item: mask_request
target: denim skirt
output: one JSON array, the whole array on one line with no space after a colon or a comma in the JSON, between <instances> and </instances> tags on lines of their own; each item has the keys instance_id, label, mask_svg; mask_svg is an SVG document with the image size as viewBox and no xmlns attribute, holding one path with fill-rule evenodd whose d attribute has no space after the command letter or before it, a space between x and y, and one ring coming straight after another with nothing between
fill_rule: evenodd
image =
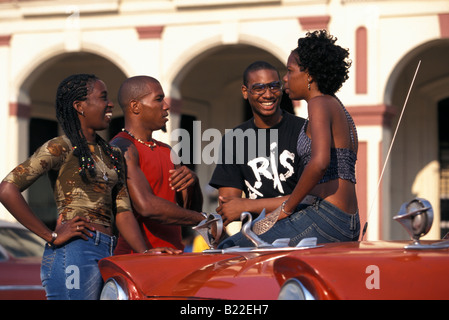
<instances>
[{"instance_id":1,"label":"denim skirt","mask_svg":"<svg viewBox=\"0 0 449 320\"><path fill-rule=\"evenodd\" d=\"M271 229L260 235L259 238L268 243L273 243L276 239L285 238L290 238L289 246L296 246L303 238L316 237L318 243L323 243L349 241L358 241L360 230L360 225L359 214L348 214L327 201L317 198L313 204L308 205L300 204L293 214L276 222ZM219 248L226 248L234 246L247 247L255 245L240 232L220 242Z\"/></svg>"},{"instance_id":2,"label":"denim skirt","mask_svg":"<svg viewBox=\"0 0 449 320\"><path fill-rule=\"evenodd\" d=\"M115 246L115 237L97 231L92 234L94 235L86 240L79 238L75 238L61 246L52 246L46 245L43 256L41 268L41 280L47 296L48 300L94 300L99 299L103 283L98 264L99 260L106 257L111 256Z\"/></svg>"}]
</instances>

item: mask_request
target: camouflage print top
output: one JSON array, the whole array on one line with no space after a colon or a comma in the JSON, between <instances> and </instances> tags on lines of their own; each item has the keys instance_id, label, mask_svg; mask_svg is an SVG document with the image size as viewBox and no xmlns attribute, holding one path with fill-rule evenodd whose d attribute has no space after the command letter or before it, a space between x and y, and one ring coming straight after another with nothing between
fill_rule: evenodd
<instances>
[{"instance_id":1,"label":"camouflage print top","mask_svg":"<svg viewBox=\"0 0 449 320\"><path fill-rule=\"evenodd\" d=\"M47 173L52 186L58 212L62 217L63 222L69 220L76 216L88 217L91 222L109 226L113 223L115 214L126 211L131 211L131 205L126 184L119 182L118 175L114 168L111 160L105 154L98 145L89 145L96 164L97 175L90 179L90 183L84 183L78 171L79 165L78 158L74 156L70 140L64 135L50 140L40 147L32 156L9 173L3 180L15 184L22 192L31 185L41 176ZM124 174L123 170L118 174ZM119 181L125 181L124 177Z\"/></svg>"}]
</instances>

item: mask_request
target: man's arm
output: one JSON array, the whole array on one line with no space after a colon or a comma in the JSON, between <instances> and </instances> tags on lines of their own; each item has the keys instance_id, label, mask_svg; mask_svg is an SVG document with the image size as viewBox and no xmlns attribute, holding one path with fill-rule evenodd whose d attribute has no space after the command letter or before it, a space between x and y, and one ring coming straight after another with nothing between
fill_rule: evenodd
<instances>
[{"instance_id":1,"label":"man's arm","mask_svg":"<svg viewBox=\"0 0 449 320\"><path fill-rule=\"evenodd\" d=\"M118 147L122 150L125 160L127 169L127 185L132 204L136 211L143 216L148 217L162 224L191 225L195 225L204 219L202 214L193 210L189 210L181 207L176 204L155 195L151 187L139 165L139 155L137 150L133 144L126 139L116 138L110 143Z\"/></svg>"},{"instance_id":2,"label":"man's arm","mask_svg":"<svg viewBox=\"0 0 449 320\"><path fill-rule=\"evenodd\" d=\"M232 222L240 219L241 213L246 211L259 215L264 208L268 213L274 210L282 204L282 202L288 198L288 196L272 198L252 199L242 198L242 190L230 187L221 187L219 190L219 205L216 210L222 217L224 225L227 225Z\"/></svg>"}]
</instances>

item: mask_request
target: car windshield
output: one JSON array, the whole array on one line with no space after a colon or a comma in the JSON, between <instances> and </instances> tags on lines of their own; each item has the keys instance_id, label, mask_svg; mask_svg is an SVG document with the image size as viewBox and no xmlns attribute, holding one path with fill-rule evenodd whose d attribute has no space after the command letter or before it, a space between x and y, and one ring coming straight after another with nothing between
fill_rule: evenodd
<instances>
[{"instance_id":1,"label":"car windshield","mask_svg":"<svg viewBox=\"0 0 449 320\"><path fill-rule=\"evenodd\" d=\"M36 235L26 229L14 228L10 228L6 227L4 228L0 228L0 245L12 256L17 258L28 257L41 257L44 249L44 241Z\"/></svg>"}]
</instances>

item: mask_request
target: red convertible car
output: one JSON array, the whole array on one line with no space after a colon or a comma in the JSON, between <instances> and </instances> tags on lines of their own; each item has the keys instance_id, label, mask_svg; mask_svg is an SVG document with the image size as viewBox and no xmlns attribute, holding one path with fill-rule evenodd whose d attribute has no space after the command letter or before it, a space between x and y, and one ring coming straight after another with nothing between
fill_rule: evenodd
<instances>
[{"instance_id":1,"label":"red convertible car","mask_svg":"<svg viewBox=\"0 0 449 320\"><path fill-rule=\"evenodd\" d=\"M429 203L422 199L415 199L404 204L395 219L405 226L411 237L411 241L368 241L324 244L317 244L315 239L305 239L295 247L284 246L287 242L282 239L271 244L265 243L251 231L251 217L248 212L241 214L248 220L242 228L242 232L254 243L254 247L243 248L237 247L221 250L210 249L200 253L186 253L179 255L156 255L140 254L116 256L101 260L99 264L105 283L101 299L231 299L260 300L285 299L289 300L366 299L449 299L449 240L431 241L424 241L419 238L429 231L433 218L433 212ZM212 217L206 223L206 229L219 219Z\"/></svg>"}]
</instances>

